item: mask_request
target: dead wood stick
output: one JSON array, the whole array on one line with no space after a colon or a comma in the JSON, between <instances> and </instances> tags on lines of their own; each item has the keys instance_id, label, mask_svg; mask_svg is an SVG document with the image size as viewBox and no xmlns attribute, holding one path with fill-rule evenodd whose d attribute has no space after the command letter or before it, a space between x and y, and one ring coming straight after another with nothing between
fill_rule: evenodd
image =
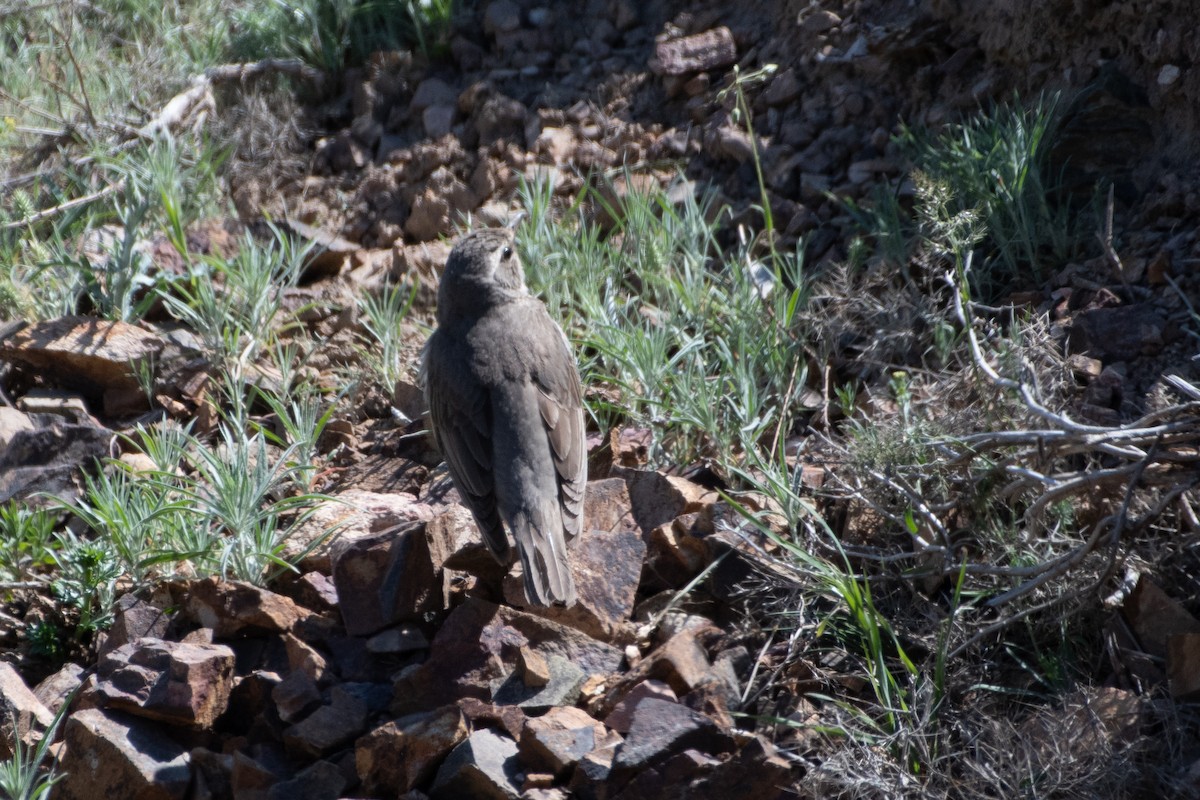
<instances>
[{"instance_id":1,"label":"dead wood stick","mask_svg":"<svg viewBox=\"0 0 1200 800\"><path fill-rule=\"evenodd\" d=\"M123 190L125 185L124 178L98 191L88 195L70 200L53 207L41 210L23 219L0 225L0 230L12 230L31 226L70 209L85 205Z\"/></svg>"}]
</instances>

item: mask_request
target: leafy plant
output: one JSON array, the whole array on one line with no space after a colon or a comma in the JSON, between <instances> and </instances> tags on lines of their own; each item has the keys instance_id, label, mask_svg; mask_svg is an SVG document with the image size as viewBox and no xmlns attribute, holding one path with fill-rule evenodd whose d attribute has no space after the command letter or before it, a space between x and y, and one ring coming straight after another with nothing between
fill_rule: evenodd
<instances>
[{"instance_id":1,"label":"leafy plant","mask_svg":"<svg viewBox=\"0 0 1200 800\"><path fill-rule=\"evenodd\" d=\"M400 285L389 285L379 292L363 294L359 299L359 308L362 313L361 321L371 340L370 345L359 348L359 354L375 379L388 392L394 391L397 384L406 373L410 361L406 347L405 331L402 324L410 312L419 287L415 282L410 289Z\"/></svg>"},{"instance_id":2,"label":"leafy plant","mask_svg":"<svg viewBox=\"0 0 1200 800\"><path fill-rule=\"evenodd\" d=\"M53 554L56 543L53 533L55 522L54 516L47 510L29 508L18 502L11 501L0 506L0 569L8 580L20 581L38 570L54 563Z\"/></svg>"}]
</instances>

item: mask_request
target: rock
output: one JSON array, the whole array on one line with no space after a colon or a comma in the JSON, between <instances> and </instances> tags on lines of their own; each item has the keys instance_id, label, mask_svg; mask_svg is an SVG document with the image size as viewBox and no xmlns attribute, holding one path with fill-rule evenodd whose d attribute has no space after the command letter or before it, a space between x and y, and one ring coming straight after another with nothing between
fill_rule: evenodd
<instances>
[{"instance_id":1,"label":"rock","mask_svg":"<svg viewBox=\"0 0 1200 800\"><path fill-rule=\"evenodd\" d=\"M419 628L410 624L405 624L397 627L382 631L369 639L366 644L368 652L382 654L403 654L428 649L429 643L426 637Z\"/></svg>"},{"instance_id":2,"label":"rock","mask_svg":"<svg viewBox=\"0 0 1200 800\"><path fill-rule=\"evenodd\" d=\"M50 389L32 389L17 400L17 410L29 414L58 416L69 421L82 424L89 420L90 416L85 398L78 394Z\"/></svg>"},{"instance_id":3,"label":"rock","mask_svg":"<svg viewBox=\"0 0 1200 800\"><path fill-rule=\"evenodd\" d=\"M578 142L573 132L567 128L549 126L542 129L538 135L533 147L534 151L543 155L545 160L557 166L562 166L568 163L574 155Z\"/></svg>"},{"instance_id":4,"label":"rock","mask_svg":"<svg viewBox=\"0 0 1200 800\"><path fill-rule=\"evenodd\" d=\"M490 95L476 106L472 119L473 127L478 134L480 146L484 146L500 140L522 137L524 133L527 110L525 106L513 98L498 93ZM460 109L463 100L460 96Z\"/></svg>"},{"instance_id":5,"label":"rock","mask_svg":"<svg viewBox=\"0 0 1200 800\"><path fill-rule=\"evenodd\" d=\"M425 614L442 610L445 602L441 564L434 554L448 551L450 546L441 541L431 542L430 535L439 536L440 530L420 523L410 524L354 540L340 540L335 547L333 557L333 577L337 590L342 618L348 633L357 636L372 634L398 622L420 621Z\"/></svg>"},{"instance_id":6,"label":"rock","mask_svg":"<svg viewBox=\"0 0 1200 800\"><path fill-rule=\"evenodd\" d=\"M1167 670L1171 695L1179 702L1191 703L1200 698L1200 633L1179 633L1167 637Z\"/></svg>"},{"instance_id":7,"label":"rock","mask_svg":"<svg viewBox=\"0 0 1200 800\"><path fill-rule=\"evenodd\" d=\"M519 746L523 763L548 772L563 778L588 753L607 742L607 733L603 724L594 719L581 709L570 707L558 707L549 709L543 716L531 718L522 731Z\"/></svg>"},{"instance_id":8,"label":"rock","mask_svg":"<svg viewBox=\"0 0 1200 800\"><path fill-rule=\"evenodd\" d=\"M312 764L300 772L290 780L279 782L269 789L266 796L267 800L338 800L348 783L347 779L340 766L332 762L322 760Z\"/></svg>"},{"instance_id":9,"label":"rock","mask_svg":"<svg viewBox=\"0 0 1200 800\"><path fill-rule=\"evenodd\" d=\"M808 37L813 37L825 33L841 24L841 18L835 13L825 9L816 8L807 13L798 21L799 32Z\"/></svg>"},{"instance_id":10,"label":"rock","mask_svg":"<svg viewBox=\"0 0 1200 800\"><path fill-rule=\"evenodd\" d=\"M66 776L54 789L55 800L85 800L129 798L140 800L184 800L191 777L187 750L166 736L154 724L116 712L87 709L74 713L65 723L64 736L65 750L57 772Z\"/></svg>"},{"instance_id":11,"label":"rock","mask_svg":"<svg viewBox=\"0 0 1200 800\"><path fill-rule=\"evenodd\" d=\"M1158 354L1165 347L1167 332L1167 321L1161 310L1152 303L1140 303L1131 305L1089 309L1078 314L1075 319L1076 330L1072 330L1072 343L1082 336L1076 349L1103 360L1135 361L1140 358Z\"/></svg>"},{"instance_id":12,"label":"rock","mask_svg":"<svg viewBox=\"0 0 1200 800\"><path fill-rule=\"evenodd\" d=\"M329 574L332 570L332 554L338 542L357 540L414 521L426 522L433 516L429 507L419 503L414 495L403 492L376 492L356 488L339 493L331 499L316 504L307 520L296 528L285 543L282 558L293 559L308 551L302 562L306 568Z\"/></svg>"},{"instance_id":13,"label":"rock","mask_svg":"<svg viewBox=\"0 0 1200 800\"><path fill-rule=\"evenodd\" d=\"M304 277L307 282L333 276L342 272L352 255L361 249L358 245L320 228L306 224L294 219L287 219L286 226L293 235L311 246L304 265Z\"/></svg>"},{"instance_id":14,"label":"rock","mask_svg":"<svg viewBox=\"0 0 1200 800\"><path fill-rule=\"evenodd\" d=\"M302 721L286 729L283 734L283 741L288 750L296 754L313 757L322 757L344 747L364 732L367 723L368 707L361 699L340 687L333 687L330 703L322 706Z\"/></svg>"},{"instance_id":15,"label":"rock","mask_svg":"<svg viewBox=\"0 0 1200 800\"><path fill-rule=\"evenodd\" d=\"M636 775L617 796L617 800L659 800L665 796L685 797L689 800L723 800L730 797L750 797L768 800L795 795L788 789L791 779L788 763L781 758L770 743L757 737L733 757L717 758L695 749L690 749Z\"/></svg>"},{"instance_id":16,"label":"rock","mask_svg":"<svg viewBox=\"0 0 1200 800\"><path fill-rule=\"evenodd\" d=\"M521 11L519 6L510 0L493 0L486 8L483 20L483 27L485 34L494 36L498 33L510 32L519 28L521 24Z\"/></svg>"},{"instance_id":17,"label":"rock","mask_svg":"<svg viewBox=\"0 0 1200 800\"><path fill-rule=\"evenodd\" d=\"M406 717L383 724L359 739L355 746L355 761L358 774L366 791L375 795L395 796L427 783L449 752L468 738L470 732L465 715L459 707L450 705L436 711Z\"/></svg>"},{"instance_id":18,"label":"rock","mask_svg":"<svg viewBox=\"0 0 1200 800\"><path fill-rule=\"evenodd\" d=\"M709 564L709 547L705 538L712 530L712 520L707 514L693 513L682 515L671 522L654 529L649 535L648 554L642 582L643 590L678 588L684 586Z\"/></svg>"},{"instance_id":19,"label":"rock","mask_svg":"<svg viewBox=\"0 0 1200 800\"><path fill-rule=\"evenodd\" d=\"M454 104L432 106L422 111L422 122L424 130L427 136L433 139L438 139L450 133L452 129L457 110Z\"/></svg>"},{"instance_id":20,"label":"rock","mask_svg":"<svg viewBox=\"0 0 1200 800\"><path fill-rule=\"evenodd\" d=\"M740 164L750 160L754 155L754 145L748 133L740 127L728 123L717 128L713 135L707 138L708 150L718 157L724 158Z\"/></svg>"},{"instance_id":21,"label":"rock","mask_svg":"<svg viewBox=\"0 0 1200 800\"><path fill-rule=\"evenodd\" d=\"M13 755L12 743L18 735L24 747L35 747L52 723L54 715L33 691L29 689L15 668L6 662L0 662L0 758L9 758Z\"/></svg>"},{"instance_id":22,"label":"rock","mask_svg":"<svg viewBox=\"0 0 1200 800\"><path fill-rule=\"evenodd\" d=\"M616 750L622 742L618 734L610 733L608 743L603 747L599 747L584 755L579 761L569 783L572 796L581 800L605 800L610 795L607 784Z\"/></svg>"},{"instance_id":23,"label":"rock","mask_svg":"<svg viewBox=\"0 0 1200 800\"><path fill-rule=\"evenodd\" d=\"M731 31L725 25L701 33L658 42L655 48L655 58L650 68L659 74L676 76L711 70L731 65L737 60L737 50Z\"/></svg>"},{"instance_id":24,"label":"rock","mask_svg":"<svg viewBox=\"0 0 1200 800\"><path fill-rule=\"evenodd\" d=\"M765 103L769 106L780 106L789 104L799 99L802 88L794 69L789 67L778 72L770 81L762 96Z\"/></svg>"},{"instance_id":25,"label":"rock","mask_svg":"<svg viewBox=\"0 0 1200 800\"><path fill-rule=\"evenodd\" d=\"M326 658L316 649L291 633L285 633L280 638L285 648L289 672L300 672L309 676L315 681L320 682L328 678L328 667Z\"/></svg>"},{"instance_id":26,"label":"rock","mask_svg":"<svg viewBox=\"0 0 1200 800\"><path fill-rule=\"evenodd\" d=\"M99 655L102 656L123 645L143 637L162 638L166 635L170 618L164 610L130 593L122 596L116 602L113 621L105 638L99 649Z\"/></svg>"},{"instance_id":27,"label":"rock","mask_svg":"<svg viewBox=\"0 0 1200 800\"><path fill-rule=\"evenodd\" d=\"M233 797L232 778L234 759L233 755L214 752L203 747L194 747L189 753L189 760L192 768L193 782L189 797L193 800L215 800L219 798L229 798Z\"/></svg>"},{"instance_id":28,"label":"rock","mask_svg":"<svg viewBox=\"0 0 1200 800\"><path fill-rule=\"evenodd\" d=\"M252 754L241 751L235 752L230 780L233 797L239 800L267 800L268 792L278 783L288 780L293 776L293 772L282 753L264 748L254 748L259 751Z\"/></svg>"},{"instance_id":29,"label":"rock","mask_svg":"<svg viewBox=\"0 0 1200 800\"><path fill-rule=\"evenodd\" d=\"M1075 376L1088 379L1099 377L1103 368L1102 361L1080 354L1073 354L1068 357L1067 364Z\"/></svg>"},{"instance_id":30,"label":"rock","mask_svg":"<svg viewBox=\"0 0 1200 800\"><path fill-rule=\"evenodd\" d=\"M138 375L131 365L156 357L166 345L159 336L137 325L82 316L68 316L52 320L32 323L0 341L0 359L22 364L62 382L64 386L78 390L98 400L109 389L139 389Z\"/></svg>"},{"instance_id":31,"label":"rock","mask_svg":"<svg viewBox=\"0 0 1200 800\"><path fill-rule=\"evenodd\" d=\"M544 657L535 650L527 647L519 647L518 667L522 680L527 687L536 688L547 686L550 682L552 674L550 665Z\"/></svg>"},{"instance_id":32,"label":"rock","mask_svg":"<svg viewBox=\"0 0 1200 800\"><path fill-rule=\"evenodd\" d=\"M291 672L271 689L271 696L281 720L286 723L295 723L321 702L321 692L314 679L303 672Z\"/></svg>"},{"instance_id":33,"label":"rock","mask_svg":"<svg viewBox=\"0 0 1200 800\"><path fill-rule=\"evenodd\" d=\"M368 151L359 140L348 130L343 130L336 135L323 140L318 143L317 158L326 165L330 171L337 173L358 171L363 168L369 160Z\"/></svg>"},{"instance_id":34,"label":"rock","mask_svg":"<svg viewBox=\"0 0 1200 800\"><path fill-rule=\"evenodd\" d=\"M529 718L523 710L515 706L503 706L486 703L476 698L460 698L455 704L462 710L468 721L470 729L490 728L504 732L511 738L518 740Z\"/></svg>"},{"instance_id":35,"label":"rock","mask_svg":"<svg viewBox=\"0 0 1200 800\"><path fill-rule=\"evenodd\" d=\"M142 638L121 646L101 658L97 668L99 683L96 689L109 706L143 717L178 725L207 729L225 711L233 685L234 652L224 645L187 644L151 638Z\"/></svg>"},{"instance_id":36,"label":"rock","mask_svg":"<svg viewBox=\"0 0 1200 800\"><path fill-rule=\"evenodd\" d=\"M335 586L326 574L314 570L303 574L297 579L290 592L302 607L322 613L336 611L338 607L338 600Z\"/></svg>"},{"instance_id":37,"label":"rock","mask_svg":"<svg viewBox=\"0 0 1200 800\"><path fill-rule=\"evenodd\" d=\"M431 709L451 703L462 697L490 699L490 688L514 674L519 647L528 646L550 661L554 655L574 664L585 674L603 674L616 671L623 659L621 651L575 630L542 618L470 597L449 615L433 640L429 659L410 673L397 679L392 711L399 714Z\"/></svg>"},{"instance_id":38,"label":"rock","mask_svg":"<svg viewBox=\"0 0 1200 800\"><path fill-rule=\"evenodd\" d=\"M410 214L404 225L405 232L415 240L421 242L433 240L450 232L451 217L453 209L447 198L432 189L425 189L413 202Z\"/></svg>"},{"instance_id":39,"label":"rock","mask_svg":"<svg viewBox=\"0 0 1200 800\"><path fill-rule=\"evenodd\" d=\"M641 532L634 518L627 482L621 478L609 478L589 482L585 490L583 531L599 531L607 533L621 531Z\"/></svg>"},{"instance_id":40,"label":"rock","mask_svg":"<svg viewBox=\"0 0 1200 800\"><path fill-rule=\"evenodd\" d=\"M525 610L573 627L599 639L610 641L632 641L633 632L626 624L632 612L647 548L638 532L627 530L604 531L584 529L584 533L568 549L568 556L575 581L578 600L573 607L530 607ZM505 597L510 604L518 607L526 605L520 578L511 574L505 584Z\"/></svg>"},{"instance_id":41,"label":"rock","mask_svg":"<svg viewBox=\"0 0 1200 800\"><path fill-rule=\"evenodd\" d=\"M64 423L58 418L33 417L37 427L31 430L25 429L11 431L7 447L0 449L0 503L39 492L69 496L76 493L76 485L80 467L91 468L97 460L109 456L114 435L113 431L91 424Z\"/></svg>"},{"instance_id":42,"label":"rock","mask_svg":"<svg viewBox=\"0 0 1200 800\"><path fill-rule=\"evenodd\" d=\"M613 785L620 786L639 773L673 756L692 749L711 754L731 752L735 747L732 738L720 731L712 720L680 704L652 698L641 702L635 711L629 733L622 745L618 748L613 763L610 778Z\"/></svg>"},{"instance_id":43,"label":"rock","mask_svg":"<svg viewBox=\"0 0 1200 800\"><path fill-rule=\"evenodd\" d=\"M628 733L632 725L634 714L638 705L648 699L657 699L669 702L677 702L677 695L667 683L652 679L647 679L637 684L622 697L605 718L605 724L613 730L623 734Z\"/></svg>"},{"instance_id":44,"label":"rock","mask_svg":"<svg viewBox=\"0 0 1200 800\"><path fill-rule=\"evenodd\" d=\"M656 528L672 521L684 513L708 511L719 498L715 492L683 478L664 475L655 471L628 469L614 466L612 470L613 477L623 478L627 483L633 515L643 533L647 535Z\"/></svg>"},{"instance_id":45,"label":"rock","mask_svg":"<svg viewBox=\"0 0 1200 800\"><path fill-rule=\"evenodd\" d=\"M654 650L610 688L603 700L594 710L605 718L634 686L650 678L666 683L677 696L683 696L705 683L710 674L711 665L704 649L696 639L697 629L686 628L671 636L663 645Z\"/></svg>"},{"instance_id":46,"label":"rock","mask_svg":"<svg viewBox=\"0 0 1200 800\"><path fill-rule=\"evenodd\" d=\"M1172 636L1183 634L1200 634L1200 622L1151 580L1142 576L1122 608L1122 614L1147 652L1159 658L1167 658L1169 641Z\"/></svg>"},{"instance_id":47,"label":"rock","mask_svg":"<svg viewBox=\"0 0 1200 800\"><path fill-rule=\"evenodd\" d=\"M291 599L254 585L238 581L225 581L214 576L184 584L180 594L186 599L186 612L202 627L211 628L217 638L229 638L241 633L279 633L291 630L305 614Z\"/></svg>"},{"instance_id":48,"label":"rock","mask_svg":"<svg viewBox=\"0 0 1200 800\"><path fill-rule=\"evenodd\" d=\"M409 107L413 113L419 113L431 107L440 106L449 106L457 108L457 103L459 92L444 81L435 77L431 77L424 80L418 85L414 93Z\"/></svg>"},{"instance_id":49,"label":"rock","mask_svg":"<svg viewBox=\"0 0 1200 800\"><path fill-rule=\"evenodd\" d=\"M528 685L520 669L515 669L503 683L494 690L493 701L499 705L513 705L532 713L536 713L554 706L566 706L574 704L578 699L586 676L582 670L572 662L560 656L552 655L545 659L549 673L547 682L542 685Z\"/></svg>"},{"instance_id":50,"label":"rock","mask_svg":"<svg viewBox=\"0 0 1200 800\"><path fill-rule=\"evenodd\" d=\"M430 791L432 800L457 800L461 798L479 798L483 800L515 800L521 796L521 769L517 758L518 748L513 739L487 729L474 732L451 752L439 770Z\"/></svg>"},{"instance_id":51,"label":"rock","mask_svg":"<svg viewBox=\"0 0 1200 800\"><path fill-rule=\"evenodd\" d=\"M72 663L67 663L57 672L45 678L33 689L33 693L52 714L56 713L71 694L77 690L82 683L86 671L82 666ZM9 697L8 693L0 689L0 696Z\"/></svg>"},{"instance_id":52,"label":"rock","mask_svg":"<svg viewBox=\"0 0 1200 800\"><path fill-rule=\"evenodd\" d=\"M8 406L0 406L0 453L5 452L13 438L18 432L35 430L37 426L30 415L16 408Z\"/></svg>"}]
</instances>

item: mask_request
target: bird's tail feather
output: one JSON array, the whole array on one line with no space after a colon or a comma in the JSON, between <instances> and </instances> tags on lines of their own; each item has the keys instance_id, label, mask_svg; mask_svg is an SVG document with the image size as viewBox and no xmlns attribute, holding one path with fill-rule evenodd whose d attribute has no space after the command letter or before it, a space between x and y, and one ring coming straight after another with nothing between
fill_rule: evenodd
<instances>
[{"instance_id":1,"label":"bird's tail feather","mask_svg":"<svg viewBox=\"0 0 1200 800\"><path fill-rule=\"evenodd\" d=\"M570 607L576 603L576 590L566 548L561 517L555 504L553 509L534 508L525 513L517 513L511 522L522 564L526 597L530 603L542 606L559 605Z\"/></svg>"}]
</instances>

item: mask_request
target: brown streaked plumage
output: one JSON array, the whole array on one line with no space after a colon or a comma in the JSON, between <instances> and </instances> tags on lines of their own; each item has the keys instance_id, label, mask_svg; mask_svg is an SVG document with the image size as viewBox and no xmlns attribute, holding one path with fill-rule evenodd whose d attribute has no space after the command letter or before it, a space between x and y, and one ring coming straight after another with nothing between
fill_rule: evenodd
<instances>
[{"instance_id":1,"label":"brown streaked plumage","mask_svg":"<svg viewBox=\"0 0 1200 800\"><path fill-rule=\"evenodd\" d=\"M510 547L502 522L512 531L523 567L526 595L531 604L573 606L576 596L565 544L580 532L586 474L586 449L580 380L566 337L539 300L527 292L511 229L485 229L469 234L458 242L449 256L439 289L436 331L431 335L423 360L423 373L431 426L454 483L476 519L486 545L503 565L510 562Z\"/></svg>"}]
</instances>

